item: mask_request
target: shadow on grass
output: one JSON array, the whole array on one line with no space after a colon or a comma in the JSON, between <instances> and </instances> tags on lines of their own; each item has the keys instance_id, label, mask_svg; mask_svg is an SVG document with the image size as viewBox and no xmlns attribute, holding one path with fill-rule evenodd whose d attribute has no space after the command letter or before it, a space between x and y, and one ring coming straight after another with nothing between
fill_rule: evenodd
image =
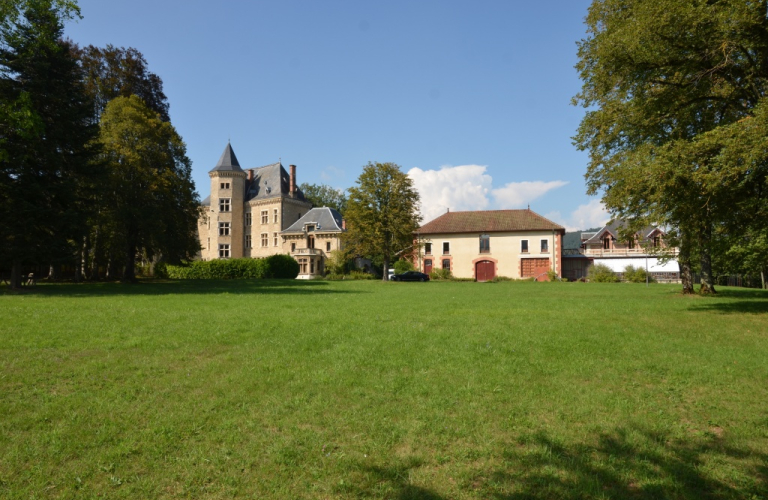
<instances>
[{"instance_id":1,"label":"shadow on grass","mask_svg":"<svg viewBox=\"0 0 768 500\"><path fill-rule=\"evenodd\" d=\"M494 498L498 500L545 499L581 500L591 498L650 500L664 498L691 500L715 500L736 498L763 499L768 493L768 455L728 444L716 435L719 429L703 438L692 438L684 442L675 441L665 434L637 429L625 430L620 429L612 433L599 435L596 445L575 445L563 444L541 432L524 440L504 453L505 467L476 480L482 484L483 498Z\"/></svg>"},{"instance_id":2,"label":"shadow on grass","mask_svg":"<svg viewBox=\"0 0 768 500\"><path fill-rule=\"evenodd\" d=\"M0 290L0 294L18 294L30 296L45 296L90 297L132 295L143 296L147 295L200 294L235 294L239 295L254 294L300 295L365 293L359 290L346 290L333 287L326 281L302 280L146 280L134 284L114 283L62 283L44 284L34 287L25 287L18 291L12 291L6 287Z\"/></svg>"},{"instance_id":3,"label":"shadow on grass","mask_svg":"<svg viewBox=\"0 0 768 500\"><path fill-rule=\"evenodd\" d=\"M354 478L352 482L337 488L337 493L343 493L358 498L387 498L397 500L447 500L447 498L428 489L411 484L410 477L410 471L423 465L420 460L413 458L392 465L384 466L374 466L364 465L358 472L358 477Z\"/></svg>"},{"instance_id":4,"label":"shadow on grass","mask_svg":"<svg viewBox=\"0 0 768 500\"><path fill-rule=\"evenodd\" d=\"M700 297L700 300L690 304L689 309L695 311L711 311L729 314L740 314L744 313L761 314L768 313L768 291L763 290L736 288L719 288L718 292L715 296L707 297Z\"/></svg>"}]
</instances>

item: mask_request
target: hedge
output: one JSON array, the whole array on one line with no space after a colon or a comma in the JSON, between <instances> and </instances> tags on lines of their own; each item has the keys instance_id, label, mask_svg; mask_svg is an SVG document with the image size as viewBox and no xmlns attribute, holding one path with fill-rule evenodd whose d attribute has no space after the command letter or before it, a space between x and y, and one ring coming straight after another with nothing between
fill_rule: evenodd
<instances>
[{"instance_id":1,"label":"hedge","mask_svg":"<svg viewBox=\"0 0 768 500\"><path fill-rule=\"evenodd\" d=\"M266 258L257 258L221 259L206 261L195 261L178 266L160 263L155 266L155 276L162 278L179 279L295 279L299 272L299 265L290 255L273 255Z\"/></svg>"}]
</instances>

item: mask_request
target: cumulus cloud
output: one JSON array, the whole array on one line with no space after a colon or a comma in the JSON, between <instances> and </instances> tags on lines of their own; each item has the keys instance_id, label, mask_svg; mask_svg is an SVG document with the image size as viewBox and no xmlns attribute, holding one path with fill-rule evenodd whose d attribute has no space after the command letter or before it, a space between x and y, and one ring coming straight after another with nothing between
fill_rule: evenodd
<instances>
[{"instance_id":1,"label":"cumulus cloud","mask_svg":"<svg viewBox=\"0 0 768 500\"><path fill-rule=\"evenodd\" d=\"M503 188L493 189L494 205L498 208L504 209L517 208L523 208L532 201L544 195L549 191L562 187L569 183L565 181L552 181L548 182L540 181L525 181L523 182L515 182L506 184Z\"/></svg>"},{"instance_id":2,"label":"cumulus cloud","mask_svg":"<svg viewBox=\"0 0 768 500\"><path fill-rule=\"evenodd\" d=\"M578 207L567 217L562 217L560 212L550 212L544 216L566 227L567 231L574 231L603 226L610 220L610 216L603 204L599 199L594 199L589 202Z\"/></svg>"},{"instance_id":3,"label":"cumulus cloud","mask_svg":"<svg viewBox=\"0 0 768 500\"><path fill-rule=\"evenodd\" d=\"M449 208L454 211L467 210L483 210L489 208L489 193L492 188L492 177L486 174L486 167L478 165L463 165L453 167L445 166L437 170L424 170L417 168L412 168L408 173L421 197L421 210L423 221L427 222L446 212Z\"/></svg>"},{"instance_id":4,"label":"cumulus cloud","mask_svg":"<svg viewBox=\"0 0 768 500\"><path fill-rule=\"evenodd\" d=\"M566 181L530 181L509 183L494 190L492 177L486 173L487 167L480 165L462 165L460 166L444 166L437 170L424 170L415 167L408 172L421 198L423 222L428 222L446 212L449 208L454 211L521 208L552 190L567 185Z\"/></svg>"}]
</instances>

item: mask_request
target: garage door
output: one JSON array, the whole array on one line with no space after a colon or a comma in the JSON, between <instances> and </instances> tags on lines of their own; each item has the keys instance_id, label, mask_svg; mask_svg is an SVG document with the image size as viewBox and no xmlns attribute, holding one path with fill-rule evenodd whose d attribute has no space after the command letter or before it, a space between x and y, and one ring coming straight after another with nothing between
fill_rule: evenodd
<instances>
[{"instance_id":1,"label":"garage door","mask_svg":"<svg viewBox=\"0 0 768 500\"><path fill-rule=\"evenodd\" d=\"M537 277L547 272L551 268L549 259L533 258L521 259L521 277Z\"/></svg>"},{"instance_id":2,"label":"garage door","mask_svg":"<svg viewBox=\"0 0 768 500\"><path fill-rule=\"evenodd\" d=\"M492 280L495 276L495 265L493 262L485 260L486 261L480 261L476 263L475 277L478 282L482 282Z\"/></svg>"}]
</instances>

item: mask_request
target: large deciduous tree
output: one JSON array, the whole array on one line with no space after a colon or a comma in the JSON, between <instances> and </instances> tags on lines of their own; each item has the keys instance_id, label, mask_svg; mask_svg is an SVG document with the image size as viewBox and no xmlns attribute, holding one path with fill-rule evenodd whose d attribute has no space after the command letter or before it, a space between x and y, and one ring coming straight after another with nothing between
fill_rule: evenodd
<instances>
[{"instance_id":1,"label":"large deciduous tree","mask_svg":"<svg viewBox=\"0 0 768 500\"><path fill-rule=\"evenodd\" d=\"M103 233L113 259L120 259L123 263L123 280L130 281L135 280L135 263L139 254L151 259L159 255L171 262L193 257L199 249L196 230L200 204L191 176L191 161L187 158L185 144L171 124L163 121L136 96L115 98L108 103L101 118L101 129L99 139L109 174L109 181L103 191L104 197L101 202L103 212L99 219L104 228Z\"/></svg>"},{"instance_id":2,"label":"large deciduous tree","mask_svg":"<svg viewBox=\"0 0 768 500\"><path fill-rule=\"evenodd\" d=\"M765 212L765 169L768 152L754 132L763 127L763 113L755 112L765 99L768 82L768 19L765 0L594 0L587 15L588 37L580 42L578 68L584 85L574 100L588 109L574 140L580 149L589 151L590 161L586 176L589 194L603 193L603 201L613 214L637 223L652 222L672 226L672 234L680 248L680 261L684 292L692 292L691 272L694 256L699 255L703 293L714 292L711 264L713 234L720 232L732 235L749 224L765 225L765 219L756 215ZM749 149L740 141L749 137Z\"/></svg>"},{"instance_id":3,"label":"large deciduous tree","mask_svg":"<svg viewBox=\"0 0 768 500\"><path fill-rule=\"evenodd\" d=\"M96 120L101 115L109 102L116 97L135 95L142 99L147 107L153 110L160 116L161 120L166 122L170 121L169 110L169 104L163 90L163 82L159 76L149 71L147 63L142 53L133 48L116 47L110 44L103 48L96 47L92 45L77 49L77 54L84 72L86 89L94 103Z\"/></svg>"},{"instance_id":4,"label":"large deciduous tree","mask_svg":"<svg viewBox=\"0 0 768 500\"><path fill-rule=\"evenodd\" d=\"M392 163L370 163L365 166L354 187L350 188L345 217L347 221L347 231L343 236L346 247L351 254L361 256L380 256L383 261L383 280L387 279L389 264L397 253L408 249L413 244L413 233L418 227L421 218L419 214L419 195L413 186L411 179L401 171L399 166Z\"/></svg>"},{"instance_id":5,"label":"large deciduous tree","mask_svg":"<svg viewBox=\"0 0 768 500\"><path fill-rule=\"evenodd\" d=\"M83 88L81 71L68 43L62 40L63 20L79 15L75 3L49 0L29 0L4 4L0 26L0 201L0 258L12 267L12 286L20 286L20 270L23 263L40 264L73 257L78 243L85 232L85 210L93 185L98 182L99 170L95 168L93 143L97 130L92 121L92 105Z\"/></svg>"}]
</instances>

